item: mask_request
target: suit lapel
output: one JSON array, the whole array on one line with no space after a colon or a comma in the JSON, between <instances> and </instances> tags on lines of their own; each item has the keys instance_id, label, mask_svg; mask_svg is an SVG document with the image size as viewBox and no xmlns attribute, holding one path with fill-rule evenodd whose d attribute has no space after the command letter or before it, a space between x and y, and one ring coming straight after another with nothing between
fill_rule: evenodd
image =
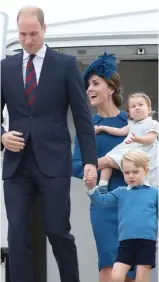
<instances>
[{"instance_id":1,"label":"suit lapel","mask_svg":"<svg viewBox=\"0 0 159 282\"><path fill-rule=\"evenodd\" d=\"M16 85L17 91L17 95L18 95L20 100L24 100L22 102L26 105L26 109L27 108L29 112L30 110L27 102L27 98L25 93L23 77L23 52L22 52L17 55L18 56L15 61L14 68L14 72L12 76L12 78L13 78ZM15 79L14 77L15 75Z\"/></svg>"}]
</instances>

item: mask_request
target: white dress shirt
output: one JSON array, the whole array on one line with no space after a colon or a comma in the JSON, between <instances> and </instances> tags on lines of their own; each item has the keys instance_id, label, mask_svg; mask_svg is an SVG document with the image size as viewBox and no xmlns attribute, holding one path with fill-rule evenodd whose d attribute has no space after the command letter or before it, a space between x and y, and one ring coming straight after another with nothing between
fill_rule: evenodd
<instances>
[{"instance_id":1,"label":"white dress shirt","mask_svg":"<svg viewBox=\"0 0 159 282\"><path fill-rule=\"evenodd\" d=\"M46 52L46 45L44 44L42 48L34 55L36 55L34 59L33 58L33 62L36 74L37 84L38 84L40 76L43 63ZM24 50L23 51L23 76L24 84L25 86L26 70L27 62L28 62L30 54L28 53Z\"/></svg>"}]
</instances>

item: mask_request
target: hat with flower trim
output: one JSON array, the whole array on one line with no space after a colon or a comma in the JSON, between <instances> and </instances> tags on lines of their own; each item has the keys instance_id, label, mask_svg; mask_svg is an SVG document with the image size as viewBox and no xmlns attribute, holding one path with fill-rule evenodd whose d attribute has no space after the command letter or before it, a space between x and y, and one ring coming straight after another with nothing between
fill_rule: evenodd
<instances>
[{"instance_id":1,"label":"hat with flower trim","mask_svg":"<svg viewBox=\"0 0 159 282\"><path fill-rule=\"evenodd\" d=\"M106 51L103 55L99 56L96 60L91 63L85 71L83 75L83 77L85 84L87 90L87 88L88 80L92 74L97 74L95 75L101 76L107 79L109 79L111 78L113 74L117 72L116 61L116 57L112 54L107 54Z\"/></svg>"}]
</instances>

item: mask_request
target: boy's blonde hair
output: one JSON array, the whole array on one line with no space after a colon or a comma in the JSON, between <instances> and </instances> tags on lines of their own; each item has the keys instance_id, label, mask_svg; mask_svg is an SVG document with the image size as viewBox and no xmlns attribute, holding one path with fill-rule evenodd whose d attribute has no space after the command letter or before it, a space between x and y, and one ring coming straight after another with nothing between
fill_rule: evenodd
<instances>
[{"instance_id":1,"label":"boy's blonde hair","mask_svg":"<svg viewBox=\"0 0 159 282\"><path fill-rule=\"evenodd\" d=\"M130 94L128 97L128 99L125 107L127 112L129 113L129 103L132 98L140 98L138 97L144 98L147 105L150 111L149 112L149 116L151 116L155 113L152 111L152 107L150 98L143 92L137 92Z\"/></svg>"},{"instance_id":2,"label":"boy's blonde hair","mask_svg":"<svg viewBox=\"0 0 159 282\"><path fill-rule=\"evenodd\" d=\"M149 159L147 155L144 152L132 150L130 151L123 156L121 163L121 167L123 168L123 164L124 160L126 160L134 163L134 164L137 168L142 167L143 167L146 172L148 171L149 167Z\"/></svg>"}]
</instances>

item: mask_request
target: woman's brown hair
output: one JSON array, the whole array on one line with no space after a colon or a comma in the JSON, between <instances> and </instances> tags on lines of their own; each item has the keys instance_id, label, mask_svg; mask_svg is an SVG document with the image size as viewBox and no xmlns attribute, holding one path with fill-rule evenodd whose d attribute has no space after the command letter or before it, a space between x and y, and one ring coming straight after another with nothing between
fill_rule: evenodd
<instances>
[{"instance_id":1,"label":"woman's brown hair","mask_svg":"<svg viewBox=\"0 0 159 282\"><path fill-rule=\"evenodd\" d=\"M122 100L121 89L121 82L120 77L118 73L114 73L110 79L108 79L104 78L108 85L113 91L114 89L114 92L112 96L112 98L114 102L114 104L118 107L120 107L122 104L123 98Z\"/></svg>"}]
</instances>

